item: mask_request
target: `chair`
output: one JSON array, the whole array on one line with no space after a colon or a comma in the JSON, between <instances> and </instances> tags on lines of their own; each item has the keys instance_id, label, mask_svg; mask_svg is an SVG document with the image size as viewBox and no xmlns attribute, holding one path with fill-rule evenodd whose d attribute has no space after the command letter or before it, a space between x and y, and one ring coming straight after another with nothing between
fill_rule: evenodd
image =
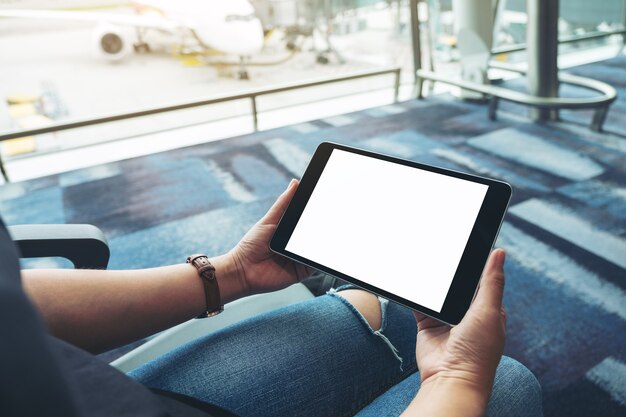
<instances>
[{"instance_id":1,"label":"chair","mask_svg":"<svg viewBox=\"0 0 626 417\"><path fill-rule=\"evenodd\" d=\"M19 225L7 227L9 233L21 252L21 258L54 257L62 257L71 261L77 269L107 269L110 253L107 241L101 230L94 226L85 224L70 224L66 225L48 224L39 224L37 225Z\"/></svg>"}]
</instances>

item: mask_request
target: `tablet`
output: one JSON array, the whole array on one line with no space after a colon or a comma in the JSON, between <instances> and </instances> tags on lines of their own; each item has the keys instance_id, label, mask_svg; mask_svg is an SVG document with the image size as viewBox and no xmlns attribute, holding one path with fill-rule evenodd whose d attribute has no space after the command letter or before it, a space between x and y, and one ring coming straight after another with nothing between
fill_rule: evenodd
<instances>
[{"instance_id":1,"label":"tablet","mask_svg":"<svg viewBox=\"0 0 626 417\"><path fill-rule=\"evenodd\" d=\"M511 195L511 186L504 182L378 154L324 141L316 150L289 206L286 210L270 242L271 250L351 283L439 320L454 325L459 323L472 302L486 261L495 241Z\"/></svg>"}]
</instances>

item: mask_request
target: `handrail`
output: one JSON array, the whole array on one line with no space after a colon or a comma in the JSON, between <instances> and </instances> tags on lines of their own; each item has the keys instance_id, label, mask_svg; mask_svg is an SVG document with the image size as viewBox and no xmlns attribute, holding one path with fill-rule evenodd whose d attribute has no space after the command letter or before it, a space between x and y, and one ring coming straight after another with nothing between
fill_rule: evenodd
<instances>
[{"instance_id":1,"label":"handrail","mask_svg":"<svg viewBox=\"0 0 626 417\"><path fill-rule=\"evenodd\" d=\"M488 84L481 84L465 80L451 78L429 71L423 70L419 70L418 75L423 78L433 81L441 82L496 97L505 100L535 107L553 109L557 108L570 109L577 109L605 107L616 99L617 93L615 89L609 85L599 81L564 73L559 73L559 81L565 83L592 90L598 91L602 94L597 96L582 98L546 97L539 97L526 93Z\"/></svg>"},{"instance_id":2,"label":"handrail","mask_svg":"<svg viewBox=\"0 0 626 417\"><path fill-rule=\"evenodd\" d=\"M482 84L456 78L452 78L426 70L418 70L417 74L420 78L452 85L465 89L485 94L491 97L488 109L489 119L495 120L499 100L505 100L537 108L552 109L575 109L594 108L595 110L590 126L593 131L601 131L608 112L609 105L617 98L617 92L613 87L605 83L595 80L564 73L557 74L560 82L565 83L592 90L598 91L601 95L587 98L540 97L502 87L486 84ZM517 69L517 72L525 73L525 71Z\"/></svg>"},{"instance_id":3,"label":"handrail","mask_svg":"<svg viewBox=\"0 0 626 417\"><path fill-rule=\"evenodd\" d=\"M394 91L394 101L398 100L401 67L388 67L382 69L357 72L343 76L320 79L302 83L290 83L272 87L250 90L235 94L218 96L164 106L147 108L136 111L56 123L44 127L26 130L14 129L0 133L0 142L17 138L73 129L134 118L147 116L174 111L244 99L251 99L252 113L254 124L254 130L258 132L258 115L256 101L257 96L272 94L333 83L353 80L363 78L389 74L395 74Z\"/></svg>"},{"instance_id":4,"label":"handrail","mask_svg":"<svg viewBox=\"0 0 626 417\"><path fill-rule=\"evenodd\" d=\"M626 35L626 28L621 30L616 30L604 32L599 32L561 37L557 43L561 44L573 43L588 40L598 39L608 37L615 35ZM492 48L491 53L492 55L496 55L505 53L520 52L526 50L526 43L520 43L511 45Z\"/></svg>"},{"instance_id":5,"label":"handrail","mask_svg":"<svg viewBox=\"0 0 626 417\"><path fill-rule=\"evenodd\" d=\"M559 72L558 77L560 82L595 91L602 95L591 97L574 98L572 97L537 97L522 93L524 96L528 96L534 98L528 104L539 107L552 108L557 107L561 108L574 109L601 107L613 102L617 97L617 92L615 88L610 85L600 81L563 72ZM526 75L527 69L514 66L503 62L491 61L489 67ZM518 101L523 104L523 102L506 97L500 97L512 101ZM513 93L518 93L511 90L507 90Z\"/></svg>"},{"instance_id":6,"label":"handrail","mask_svg":"<svg viewBox=\"0 0 626 417\"><path fill-rule=\"evenodd\" d=\"M263 95L274 94L282 92L334 83L354 80L364 78L389 74L394 74L394 102L398 101L401 71L401 67L386 67L381 69L356 72L348 75L328 78L323 78L302 83L287 83L279 86L250 90L235 94L218 96L164 106L147 108L131 112L114 114L57 123L43 127L26 130L14 129L0 133L0 142L12 139L85 127L129 119L147 116L174 111L238 100L251 99L251 114L253 118L253 124L254 132L258 131L258 112L256 98ZM10 182L1 153L0 156L0 171L6 182Z\"/></svg>"}]
</instances>

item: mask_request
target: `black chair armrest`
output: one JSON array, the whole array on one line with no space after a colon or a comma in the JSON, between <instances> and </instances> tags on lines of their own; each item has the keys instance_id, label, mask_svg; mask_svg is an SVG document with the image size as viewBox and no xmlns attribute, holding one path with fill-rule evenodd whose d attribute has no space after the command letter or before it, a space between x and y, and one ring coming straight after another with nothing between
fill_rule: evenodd
<instances>
[{"instance_id":1,"label":"black chair armrest","mask_svg":"<svg viewBox=\"0 0 626 417\"><path fill-rule=\"evenodd\" d=\"M107 241L101 230L95 226L84 224L38 224L34 225L17 225L8 227L9 233L19 249L23 258L46 257L52 257L56 256L66 258L74 264L75 268L106 269L110 254Z\"/></svg>"}]
</instances>

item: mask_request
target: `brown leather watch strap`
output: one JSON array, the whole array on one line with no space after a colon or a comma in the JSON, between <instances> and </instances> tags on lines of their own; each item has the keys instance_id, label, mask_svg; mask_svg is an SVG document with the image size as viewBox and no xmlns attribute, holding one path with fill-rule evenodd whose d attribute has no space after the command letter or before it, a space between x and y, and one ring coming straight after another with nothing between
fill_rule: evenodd
<instances>
[{"instance_id":1,"label":"brown leather watch strap","mask_svg":"<svg viewBox=\"0 0 626 417\"><path fill-rule=\"evenodd\" d=\"M186 262L191 264L196 268L203 283L206 301L206 311L199 315L197 318L204 318L214 316L222 312L224 308L221 300L219 288L215 272L215 267L210 262L207 256L202 254L196 254L188 257Z\"/></svg>"}]
</instances>

